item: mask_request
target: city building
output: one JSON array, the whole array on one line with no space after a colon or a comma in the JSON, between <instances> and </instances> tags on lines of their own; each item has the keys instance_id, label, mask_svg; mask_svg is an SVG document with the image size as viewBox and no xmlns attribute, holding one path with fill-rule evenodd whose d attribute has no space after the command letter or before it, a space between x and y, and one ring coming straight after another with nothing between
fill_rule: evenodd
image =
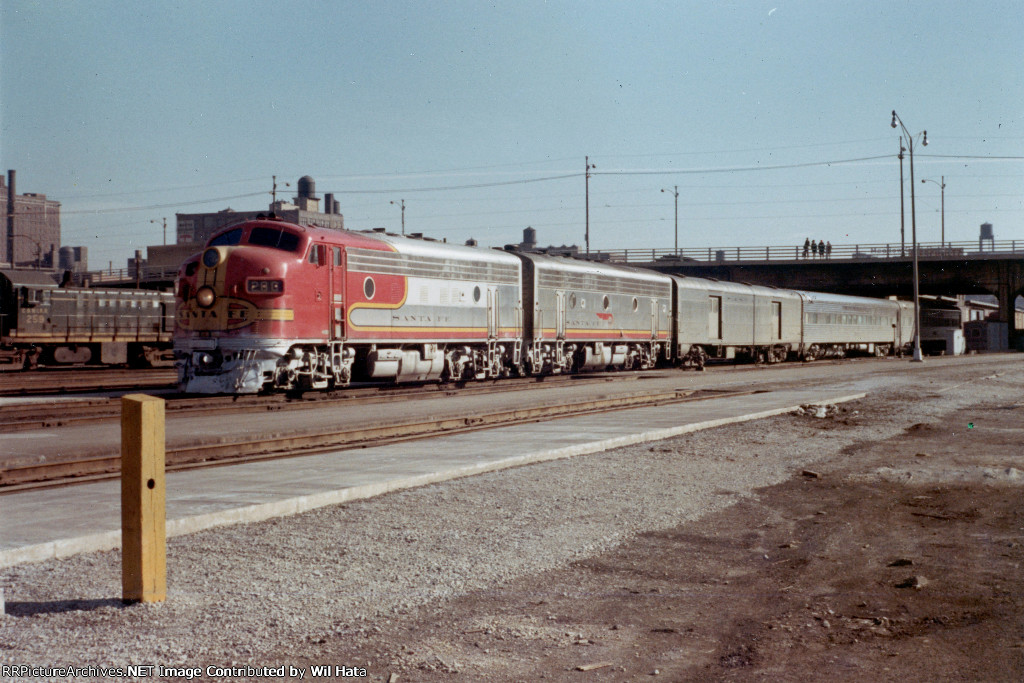
<instances>
[{"instance_id":1,"label":"city building","mask_svg":"<svg viewBox=\"0 0 1024 683\"><path fill-rule=\"evenodd\" d=\"M45 194L27 193L20 195L16 193L16 172L10 169L6 179L0 174L0 199L6 209L5 216L13 215L13 220L4 221L4 239L0 239L0 263L22 267L54 269L57 265L57 254L61 245L60 202L48 199ZM11 256L13 250L13 265Z\"/></svg>"}]
</instances>

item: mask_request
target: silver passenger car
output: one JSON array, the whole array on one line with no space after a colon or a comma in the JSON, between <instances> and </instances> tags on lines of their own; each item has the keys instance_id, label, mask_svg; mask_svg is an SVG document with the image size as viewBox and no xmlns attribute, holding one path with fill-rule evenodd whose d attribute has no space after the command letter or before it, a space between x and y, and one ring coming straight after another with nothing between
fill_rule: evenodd
<instances>
[{"instance_id":1,"label":"silver passenger car","mask_svg":"<svg viewBox=\"0 0 1024 683\"><path fill-rule=\"evenodd\" d=\"M801 340L801 295L795 291L699 278L673 276L675 318L673 322L674 356L685 364L701 366L706 357L734 358L738 355L768 362L778 362L786 359L789 353L798 351Z\"/></svg>"},{"instance_id":2,"label":"silver passenger car","mask_svg":"<svg viewBox=\"0 0 1024 683\"><path fill-rule=\"evenodd\" d=\"M908 316L905 302L812 292L800 292L804 309L803 316L804 320L803 355L808 359L826 356L840 356L854 349L885 356L893 350L899 350L913 337L913 309L911 304Z\"/></svg>"}]
</instances>

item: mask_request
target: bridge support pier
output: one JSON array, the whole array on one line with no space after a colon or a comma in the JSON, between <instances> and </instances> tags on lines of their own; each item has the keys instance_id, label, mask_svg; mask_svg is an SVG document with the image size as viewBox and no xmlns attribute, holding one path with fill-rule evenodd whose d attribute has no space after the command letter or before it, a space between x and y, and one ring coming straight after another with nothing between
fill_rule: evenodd
<instances>
[{"instance_id":1,"label":"bridge support pier","mask_svg":"<svg viewBox=\"0 0 1024 683\"><path fill-rule=\"evenodd\" d=\"M1000 321L1007 323L1007 341L1009 349L1015 349L1024 351L1024 330L1016 330L1016 315L1015 302L1016 298L1024 293L1024 283L1018 278L1005 278L1000 281L997 295Z\"/></svg>"}]
</instances>

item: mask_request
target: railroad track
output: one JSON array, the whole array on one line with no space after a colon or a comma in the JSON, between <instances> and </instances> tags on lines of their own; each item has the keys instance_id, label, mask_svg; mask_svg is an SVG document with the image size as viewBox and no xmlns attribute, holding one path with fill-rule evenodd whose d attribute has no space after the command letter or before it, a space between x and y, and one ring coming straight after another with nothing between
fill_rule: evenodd
<instances>
[{"instance_id":1,"label":"railroad track","mask_svg":"<svg viewBox=\"0 0 1024 683\"><path fill-rule=\"evenodd\" d=\"M170 471L230 464L275 458L292 457L341 448L383 444L391 442L526 423L561 417L575 416L634 407L663 405L682 402L760 393L754 390L734 391L706 390L671 390L564 404L512 409L463 417L436 420L403 422L380 426L277 437L261 437L251 440L173 448L166 451L166 469ZM120 454L106 456L10 466L0 472L0 494L28 488L52 487L82 481L117 478L120 470Z\"/></svg>"},{"instance_id":2,"label":"railroad track","mask_svg":"<svg viewBox=\"0 0 1024 683\"><path fill-rule=\"evenodd\" d=\"M171 389L175 387L177 379L176 371L172 369L139 369L80 368L73 370L62 369L58 370L46 369L33 371L0 373L0 396L19 396L86 393L130 389Z\"/></svg>"},{"instance_id":3,"label":"railroad track","mask_svg":"<svg viewBox=\"0 0 1024 683\"><path fill-rule=\"evenodd\" d=\"M297 410L333 405L343 406L358 402L389 402L421 398L435 398L449 396L482 395L535 388L541 382L548 385L601 383L611 381L634 381L657 374L597 373L585 375L550 376L545 378L515 378L454 384L425 383L417 384L357 386L326 393L311 392L300 398L279 394L263 395L190 397L171 394L165 396L167 414L177 415ZM101 398L0 405L0 433L32 430L119 420L121 408L120 398Z\"/></svg>"}]
</instances>

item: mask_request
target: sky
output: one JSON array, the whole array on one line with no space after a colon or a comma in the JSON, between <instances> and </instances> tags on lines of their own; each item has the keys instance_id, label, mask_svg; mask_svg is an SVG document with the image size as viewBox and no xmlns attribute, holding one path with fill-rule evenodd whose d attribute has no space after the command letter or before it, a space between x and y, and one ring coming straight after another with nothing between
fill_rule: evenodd
<instances>
[{"instance_id":1,"label":"sky","mask_svg":"<svg viewBox=\"0 0 1024 683\"><path fill-rule=\"evenodd\" d=\"M485 247L519 242L527 225L537 230L540 245L585 244L588 201L590 250L681 248L801 245L808 236L838 245L900 243L900 130L889 127L893 108L914 137L916 223L920 242L940 242L941 194L937 181L945 180L945 239L977 243L980 223L993 223L996 240L1024 239L1024 61L1020 53L1024 5L1017 0L965 3L961 0L578 2L227 0L217 2L4 0L0 5L0 170L16 169L18 193L37 192L61 202L63 243L89 247L90 267L122 266L136 249L163 243L162 219L173 243L176 213L267 209L274 175L281 196L292 198L298 177L313 176L318 196L334 191L349 230L400 229L404 199L406 230L458 243L474 237ZM905 160L906 240L910 240L909 160Z\"/></svg>"}]
</instances>

